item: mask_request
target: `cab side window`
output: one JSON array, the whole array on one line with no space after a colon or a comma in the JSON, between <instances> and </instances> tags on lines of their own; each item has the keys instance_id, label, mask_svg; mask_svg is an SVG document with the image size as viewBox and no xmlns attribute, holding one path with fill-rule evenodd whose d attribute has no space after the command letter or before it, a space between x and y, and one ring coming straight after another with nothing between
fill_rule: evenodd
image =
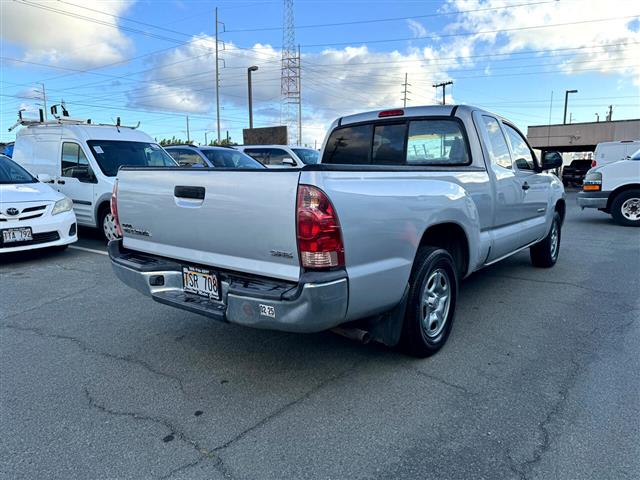
<instances>
[{"instance_id":1,"label":"cab side window","mask_svg":"<svg viewBox=\"0 0 640 480\"><path fill-rule=\"evenodd\" d=\"M483 126L489 140L488 145L490 159L492 164L507 169L512 169L512 163L510 154L506 140L498 122L495 118L485 115L482 116Z\"/></svg>"},{"instance_id":2,"label":"cab side window","mask_svg":"<svg viewBox=\"0 0 640 480\"><path fill-rule=\"evenodd\" d=\"M514 158L514 163L519 170L534 170L535 166L533 154L527 143L519 132L509 125L507 124L503 124L511 145Z\"/></svg>"},{"instance_id":3,"label":"cab side window","mask_svg":"<svg viewBox=\"0 0 640 480\"><path fill-rule=\"evenodd\" d=\"M64 142L62 146L61 171L62 177L75 178L82 182L93 182L93 175L88 160L83 151L77 143L69 142Z\"/></svg>"},{"instance_id":4,"label":"cab side window","mask_svg":"<svg viewBox=\"0 0 640 480\"><path fill-rule=\"evenodd\" d=\"M293 157L284 150L276 148L249 148L244 150L244 153L250 156L265 165L283 165L283 158L289 158Z\"/></svg>"}]
</instances>

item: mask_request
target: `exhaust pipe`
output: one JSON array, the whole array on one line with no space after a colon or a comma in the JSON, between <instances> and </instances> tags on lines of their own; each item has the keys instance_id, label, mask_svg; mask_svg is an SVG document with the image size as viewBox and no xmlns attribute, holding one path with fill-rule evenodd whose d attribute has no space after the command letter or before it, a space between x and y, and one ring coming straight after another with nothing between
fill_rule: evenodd
<instances>
[{"instance_id":1,"label":"exhaust pipe","mask_svg":"<svg viewBox=\"0 0 640 480\"><path fill-rule=\"evenodd\" d=\"M363 344L368 344L372 339L371 334L365 330L354 328L345 328L338 327L331 329L332 332L344 337L354 340Z\"/></svg>"}]
</instances>

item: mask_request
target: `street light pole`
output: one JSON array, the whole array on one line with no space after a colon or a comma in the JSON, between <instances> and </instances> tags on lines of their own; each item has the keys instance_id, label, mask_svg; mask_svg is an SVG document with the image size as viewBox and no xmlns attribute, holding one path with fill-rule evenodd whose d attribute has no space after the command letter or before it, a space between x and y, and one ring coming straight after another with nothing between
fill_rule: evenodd
<instances>
[{"instance_id":1,"label":"street light pole","mask_svg":"<svg viewBox=\"0 0 640 480\"><path fill-rule=\"evenodd\" d=\"M579 91L574 89L575 90L566 90L565 93L564 112L563 120L563 124L566 124L567 111L568 99L568 95L571 93L576 93Z\"/></svg>"},{"instance_id":2,"label":"street light pole","mask_svg":"<svg viewBox=\"0 0 640 480\"><path fill-rule=\"evenodd\" d=\"M258 70L258 66L253 65L247 69L248 79L248 99L249 121L249 129L253 129L253 123L252 102L252 82L251 77L252 79L251 73Z\"/></svg>"}]
</instances>

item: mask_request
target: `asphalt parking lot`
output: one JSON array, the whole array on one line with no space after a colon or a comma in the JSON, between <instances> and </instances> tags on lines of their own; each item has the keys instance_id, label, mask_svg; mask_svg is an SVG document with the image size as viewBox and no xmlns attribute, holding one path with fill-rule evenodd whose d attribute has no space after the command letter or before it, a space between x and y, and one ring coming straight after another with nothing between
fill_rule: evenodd
<instances>
[{"instance_id":1,"label":"asphalt parking lot","mask_svg":"<svg viewBox=\"0 0 640 480\"><path fill-rule=\"evenodd\" d=\"M430 359L416 360L375 344L364 346L330 333L302 335L253 330L220 323L155 303L116 281L106 255L79 249L0 258L0 388L1 408L0 477L9 479L136 479L159 478L186 479L353 479L639 478L640 458L640 229L617 227L605 213L577 209L573 192L569 197L559 262L552 270L533 269L525 252L476 274L463 283L453 334L441 352ZM104 245L91 232L85 232L78 246L104 252Z\"/></svg>"}]
</instances>

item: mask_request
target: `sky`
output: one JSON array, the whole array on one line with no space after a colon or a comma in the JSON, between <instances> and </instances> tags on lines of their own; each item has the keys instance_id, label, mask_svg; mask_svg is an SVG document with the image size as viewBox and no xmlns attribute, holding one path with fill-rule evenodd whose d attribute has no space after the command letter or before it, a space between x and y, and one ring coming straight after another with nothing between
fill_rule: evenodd
<instances>
[{"instance_id":1,"label":"sky","mask_svg":"<svg viewBox=\"0 0 640 480\"><path fill-rule=\"evenodd\" d=\"M331 121L345 114L402 106L407 75L407 106L441 103L441 89L432 88L434 83L454 81L446 90L446 102L479 106L509 118L526 132L526 126L562 122L565 90L579 90L570 96L567 116L574 122L604 121L609 104L613 106L613 120L640 118L640 3L634 0L309 0L293 0L295 44L301 47L302 144L319 147ZM247 67L257 65L253 80L254 128L282 124L281 65L283 39L283 1L91 0L0 0L0 141L13 140L16 132L7 132L22 108L25 116L35 117L43 99L43 84L49 106L64 101L72 117L112 124L118 116L125 125L140 123L140 129L157 139L176 137L186 139L188 115L191 138L199 144L216 137L215 42L215 9L219 18L220 133L241 144L243 128L248 128Z\"/></svg>"}]
</instances>

